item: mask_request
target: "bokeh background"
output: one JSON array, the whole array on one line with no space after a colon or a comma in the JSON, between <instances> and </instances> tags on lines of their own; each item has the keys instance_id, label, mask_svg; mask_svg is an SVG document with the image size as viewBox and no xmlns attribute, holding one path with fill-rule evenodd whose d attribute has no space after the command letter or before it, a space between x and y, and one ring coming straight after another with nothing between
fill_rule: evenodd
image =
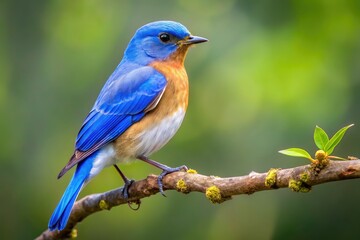
<instances>
[{"instance_id":1,"label":"bokeh background","mask_svg":"<svg viewBox=\"0 0 360 240\"><path fill-rule=\"evenodd\" d=\"M284 168L307 164L306 160L282 156L276 151L290 147L302 147L312 152L316 150L312 138L315 125L319 125L331 134L347 124L355 123L334 153L340 156L359 156L360 126L360 4L359 0L309 1L298 0L286 1L241 1L137 0L133 1L59 0L20 1L4 0L0 2L0 154L1 216L0 239L32 239L45 230L49 218L71 177L73 170L60 180L55 177L69 159L77 132L107 78L117 65L128 42L137 28L151 21L165 19L180 21L195 34L209 38L210 42L190 50L186 63L191 85L190 105L184 123L174 139L152 158L171 166L185 164L203 174L222 176L244 175L252 171L264 172L273 167ZM78 226L79 239L308 239L321 238L334 239L355 238L358 234L360 210L360 180L351 180L317 186L308 194L294 193L287 189L239 196L220 205L213 205L200 193L186 195L167 191L167 198L157 195L144 200L140 211L132 211L126 205L92 215ZM120 187L122 182L117 173L111 168L105 170L84 189L81 196ZM140 162L121 167L128 177L140 179L159 170Z\"/></svg>"}]
</instances>

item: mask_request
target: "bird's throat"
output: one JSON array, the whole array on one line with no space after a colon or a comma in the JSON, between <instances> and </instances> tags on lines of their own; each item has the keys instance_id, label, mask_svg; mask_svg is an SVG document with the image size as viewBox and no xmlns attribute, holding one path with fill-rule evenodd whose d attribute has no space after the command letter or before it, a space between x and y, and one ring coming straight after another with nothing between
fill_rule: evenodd
<instances>
[{"instance_id":1,"label":"bird's throat","mask_svg":"<svg viewBox=\"0 0 360 240\"><path fill-rule=\"evenodd\" d=\"M185 58L188 51L189 47L188 45L182 45L173 53L164 61L171 62L175 65L178 65L183 66L184 64Z\"/></svg>"}]
</instances>

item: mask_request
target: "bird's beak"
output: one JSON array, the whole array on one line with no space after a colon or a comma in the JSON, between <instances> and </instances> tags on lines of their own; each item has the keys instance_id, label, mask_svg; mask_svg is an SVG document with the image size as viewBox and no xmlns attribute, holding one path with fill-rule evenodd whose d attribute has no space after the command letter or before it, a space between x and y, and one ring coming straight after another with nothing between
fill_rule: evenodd
<instances>
[{"instance_id":1,"label":"bird's beak","mask_svg":"<svg viewBox=\"0 0 360 240\"><path fill-rule=\"evenodd\" d=\"M189 45L201 43L209 41L208 40L208 39L201 37L197 36L193 36L191 35L183 41L183 44Z\"/></svg>"}]
</instances>

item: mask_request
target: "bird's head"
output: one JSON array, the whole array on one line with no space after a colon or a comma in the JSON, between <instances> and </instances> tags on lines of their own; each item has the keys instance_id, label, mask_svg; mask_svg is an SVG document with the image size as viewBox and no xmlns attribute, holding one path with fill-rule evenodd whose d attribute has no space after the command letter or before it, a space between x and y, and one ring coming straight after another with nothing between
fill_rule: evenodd
<instances>
[{"instance_id":1,"label":"bird's head","mask_svg":"<svg viewBox=\"0 0 360 240\"><path fill-rule=\"evenodd\" d=\"M148 23L137 30L130 42L124 54L124 59L143 65L147 65L153 61L162 61L171 58L182 63L183 63L188 47L194 44L205 42L208 39L191 35L187 28L179 23L171 21L158 21L156 22Z\"/></svg>"}]
</instances>

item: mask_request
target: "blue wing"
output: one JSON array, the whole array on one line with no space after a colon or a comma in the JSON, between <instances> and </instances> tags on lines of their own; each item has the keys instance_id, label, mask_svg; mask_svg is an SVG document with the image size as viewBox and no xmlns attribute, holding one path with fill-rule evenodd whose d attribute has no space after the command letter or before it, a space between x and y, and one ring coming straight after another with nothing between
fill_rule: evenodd
<instances>
[{"instance_id":1,"label":"blue wing","mask_svg":"<svg viewBox=\"0 0 360 240\"><path fill-rule=\"evenodd\" d=\"M148 110L155 107L165 89L167 82L164 76L151 67L146 66L136 69L125 75L121 76L114 80L110 78L103 88L94 106L85 120L77 136L75 147L75 152L69 162L60 173L58 177L60 177L73 166L109 142L113 141L134 123L142 119Z\"/></svg>"}]
</instances>

